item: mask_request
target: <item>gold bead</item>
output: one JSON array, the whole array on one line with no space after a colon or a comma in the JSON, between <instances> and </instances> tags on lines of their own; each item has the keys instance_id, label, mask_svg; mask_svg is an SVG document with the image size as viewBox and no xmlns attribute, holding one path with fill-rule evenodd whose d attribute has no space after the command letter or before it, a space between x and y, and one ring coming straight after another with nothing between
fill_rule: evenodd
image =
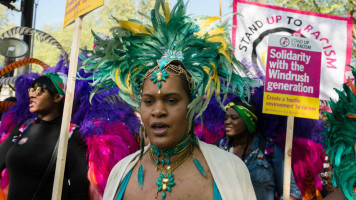
<instances>
[{"instance_id":1,"label":"gold bead","mask_svg":"<svg viewBox=\"0 0 356 200\"><path fill-rule=\"evenodd\" d=\"M167 178L163 178L162 181L163 184L165 184L169 182L169 179Z\"/></svg>"},{"instance_id":2,"label":"gold bead","mask_svg":"<svg viewBox=\"0 0 356 200\"><path fill-rule=\"evenodd\" d=\"M165 191L167 190L167 184L163 184L162 186L162 190Z\"/></svg>"},{"instance_id":3,"label":"gold bead","mask_svg":"<svg viewBox=\"0 0 356 200\"><path fill-rule=\"evenodd\" d=\"M156 75L157 77L157 81L161 81L162 79L162 72L158 72Z\"/></svg>"}]
</instances>

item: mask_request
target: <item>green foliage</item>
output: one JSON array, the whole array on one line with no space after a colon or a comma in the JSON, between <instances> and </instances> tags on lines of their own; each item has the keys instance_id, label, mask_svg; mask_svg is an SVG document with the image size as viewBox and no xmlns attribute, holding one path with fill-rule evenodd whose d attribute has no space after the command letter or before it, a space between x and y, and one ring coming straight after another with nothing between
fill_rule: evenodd
<instances>
[{"instance_id":1,"label":"green foliage","mask_svg":"<svg viewBox=\"0 0 356 200\"><path fill-rule=\"evenodd\" d=\"M90 31L93 30L97 33L101 33L111 35L111 28L117 26L117 22L111 17L117 17L115 18L126 20L130 18L134 18L143 19L143 17L136 13L136 10L146 14L153 8L155 0L105 0L103 6L93 11L84 17L80 41L80 48L85 48L92 49L94 39ZM52 35L63 47L70 55L73 36L74 25L72 24L63 29L63 23L57 24L49 24L39 28L38 29ZM38 59L53 67L58 62L61 51L54 46L35 40L34 43L34 48L33 57ZM3 24L7 24L8 20L6 10L0 7L0 30L5 31L12 27L7 26L3 30ZM32 65L32 70L35 72L41 72L42 68L36 65Z\"/></svg>"},{"instance_id":2,"label":"green foliage","mask_svg":"<svg viewBox=\"0 0 356 200\"><path fill-rule=\"evenodd\" d=\"M4 6L1 3L0 6L0 33L1 33L15 26L16 25L12 22L11 21L9 17L12 13ZM2 56L0 56L0 66L3 65L4 61L4 57Z\"/></svg>"}]
</instances>

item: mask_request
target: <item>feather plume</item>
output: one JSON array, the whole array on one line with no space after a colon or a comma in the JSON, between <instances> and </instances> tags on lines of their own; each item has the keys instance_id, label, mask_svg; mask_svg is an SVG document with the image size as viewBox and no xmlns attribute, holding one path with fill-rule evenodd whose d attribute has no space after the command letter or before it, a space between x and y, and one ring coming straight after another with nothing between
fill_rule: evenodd
<instances>
[{"instance_id":1,"label":"feather plume","mask_svg":"<svg viewBox=\"0 0 356 200\"><path fill-rule=\"evenodd\" d=\"M25 58L12 63L8 65L1 69L0 70L0 76L4 76L3 75L12 71L16 69L17 68L30 64L37 64L41 66L44 69L48 68L50 66L45 63L37 59L33 58Z\"/></svg>"},{"instance_id":2,"label":"feather plume","mask_svg":"<svg viewBox=\"0 0 356 200\"><path fill-rule=\"evenodd\" d=\"M340 99L336 102L330 99L329 104L333 113L326 112L328 128L322 133L327 137L322 141L325 145L326 153L329 154L331 167L333 184L334 187L340 187L342 191L348 199L355 199L356 197L353 191L353 188L356 183L356 164L355 157L356 155L354 147L356 142L355 132L356 120L353 116L356 112L356 97L354 91L354 85L349 78L348 84L343 84L343 92L335 89ZM356 77L356 70L354 67L350 66L353 76Z\"/></svg>"}]
</instances>

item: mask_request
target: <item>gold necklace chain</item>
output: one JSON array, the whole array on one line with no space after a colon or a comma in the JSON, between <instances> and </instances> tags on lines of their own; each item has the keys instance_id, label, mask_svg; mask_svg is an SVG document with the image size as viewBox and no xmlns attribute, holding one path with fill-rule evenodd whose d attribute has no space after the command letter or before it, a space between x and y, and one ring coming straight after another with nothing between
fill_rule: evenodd
<instances>
[{"instance_id":1,"label":"gold necklace chain","mask_svg":"<svg viewBox=\"0 0 356 200\"><path fill-rule=\"evenodd\" d=\"M149 151L149 157L151 161L156 167L157 172L159 168L161 172L161 173L158 178L158 180L156 183L158 187L155 199L158 199L158 193L162 191L162 200L166 198L166 192L171 192L171 187L175 186L173 171L184 163L192 154L194 147L194 146L191 142L188 146L189 149L176 161L176 162L171 165L167 165L166 169L163 164L156 164L157 162L158 157L157 160L152 152L153 151Z\"/></svg>"},{"instance_id":2,"label":"gold necklace chain","mask_svg":"<svg viewBox=\"0 0 356 200\"><path fill-rule=\"evenodd\" d=\"M163 164L156 165L156 160L157 160L154 156L154 155L150 150L149 154L149 157L151 161L156 167L156 172L159 168L162 174L163 173L168 172L170 174L177 168L181 165L189 158L192 153L194 147L195 146L191 144L187 145L190 146L190 150L187 150L185 154L182 156L176 162L171 165L168 165L165 169Z\"/></svg>"}]
</instances>

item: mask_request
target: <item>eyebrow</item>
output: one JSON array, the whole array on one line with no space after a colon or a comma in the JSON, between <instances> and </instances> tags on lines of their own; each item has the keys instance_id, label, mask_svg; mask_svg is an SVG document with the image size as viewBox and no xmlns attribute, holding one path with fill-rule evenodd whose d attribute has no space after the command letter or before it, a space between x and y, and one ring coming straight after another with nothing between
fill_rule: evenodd
<instances>
[{"instance_id":1,"label":"eyebrow","mask_svg":"<svg viewBox=\"0 0 356 200\"><path fill-rule=\"evenodd\" d=\"M162 95L164 96L162 97L167 97L177 95L178 96L181 94L177 93L167 93ZM146 96L151 97L155 95L150 94L142 94L142 97Z\"/></svg>"}]
</instances>

